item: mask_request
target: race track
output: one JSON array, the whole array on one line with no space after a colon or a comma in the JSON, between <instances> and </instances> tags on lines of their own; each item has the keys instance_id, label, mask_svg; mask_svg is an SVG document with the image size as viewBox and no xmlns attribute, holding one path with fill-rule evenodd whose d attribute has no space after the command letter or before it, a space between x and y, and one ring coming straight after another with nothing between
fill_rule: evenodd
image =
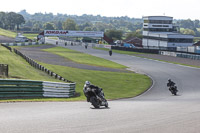
<instances>
[{"instance_id":1,"label":"race track","mask_svg":"<svg viewBox=\"0 0 200 133\"><path fill-rule=\"evenodd\" d=\"M126 99L111 101L109 101L109 109L101 108L103 109L93 109L89 103L85 102L37 102L31 103L27 102L21 103L1 103L0 116L0 132L5 133L70 133L94 133L98 132L115 133L199 133L200 131L200 74L200 69L188 67L141 58L132 56L113 53L113 56L109 56L107 51L96 50L91 48L85 49L81 46L66 46L69 48L87 53L113 61L128 66L132 70L149 75L154 82L153 87L143 94L135 98ZM167 78L170 78L176 82L179 91L177 96L172 96L166 86ZM64 46L62 43L58 45Z\"/></svg>"}]
</instances>

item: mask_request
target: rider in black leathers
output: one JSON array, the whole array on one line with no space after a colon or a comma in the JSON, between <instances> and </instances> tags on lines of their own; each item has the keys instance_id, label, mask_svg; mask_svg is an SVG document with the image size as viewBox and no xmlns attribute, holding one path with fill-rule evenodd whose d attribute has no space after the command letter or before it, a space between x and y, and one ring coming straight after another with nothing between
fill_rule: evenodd
<instances>
[{"instance_id":1,"label":"rider in black leathers","mask_svg":"<svg viewBox=\"0 0 200 133\"><path fill-rule=\"evenodd\" d=\"M167 86L170 87L174 86L176 84L170 79L168 79L168 81Z\"/></svg>"},{"instance_id":2,"label":"rider in black leathers","mask_svg":"<svg viewBox=\"0 0 200 133\"><path fill-rule=\"evenodd\" d=\"M168 85L170 92L172 89L176 89L175 83L170 79L168 79L168 80L167 87Z\"/></svg>"},{"instance_id":3,"label":"rider in black leathers","mask_svg":"<svg viewBox=\"0 0 200 133\"><path fill-rule=\"evenodd\" d=\"M88 89L95 89L95 93L99 96L101 97L100 93L104 93L102 92L102 88L100 88L97 86L93 85L88 81L86 81L83 88L84 93L87 98L87 102L91 101L90 100L90 98L87 94ZM104 97L104 94L103 95Z\"/></svg>"}]
</instances>

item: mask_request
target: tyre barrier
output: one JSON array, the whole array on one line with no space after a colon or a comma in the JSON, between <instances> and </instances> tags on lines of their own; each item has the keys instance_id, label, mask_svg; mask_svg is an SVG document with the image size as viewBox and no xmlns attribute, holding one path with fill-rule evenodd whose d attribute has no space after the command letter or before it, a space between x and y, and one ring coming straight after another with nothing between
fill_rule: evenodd
<instances>
[{"instance_id":1,"label":"tyre barrier","mask_svg":"<svg viewBox=\"0 0 200 133\"><path fill-rule=\"evenodd\" d=\"M27 80L23 80L5 79L0 79L0 98L26 98L26 97L30 98L39 97L49 97L64 98L73 97L75 94L75 83L63 83L55 82L41 81Z\"/></svg>"}]
</instances>

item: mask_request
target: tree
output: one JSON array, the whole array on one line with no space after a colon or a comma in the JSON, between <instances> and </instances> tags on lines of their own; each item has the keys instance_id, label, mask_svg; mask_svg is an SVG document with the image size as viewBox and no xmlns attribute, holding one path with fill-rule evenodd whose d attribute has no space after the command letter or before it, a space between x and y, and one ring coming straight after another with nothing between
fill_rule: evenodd
<instances>
[{"instance_id":1,"label":"tree","mask_svg":"<svg viewBox=\"0 0 200 133\"><path fill-rule=\"evenodd\" d=\"M25 23L25 20L23 16L19 14L16 14L15 21L15 22L17 26L17 30L19 30L19 27L20 25Z\"/></svg>"},{"instance_id":2,"label":"tree","mask_svg":"<svg viewBox=\"0 0 200 133\"><path fill-rule=\"evenodd\" d=\"M126 39L134 37L137 37L142 39L142 35L141 30L137 30L133 32L131 32L126 34Z\"/></svg>"},{"instance_id":3,"label":"tree","mask_svg":"<svg viewBox=\"0 0 200 133\"><path fill-rule=\"evenodd\" d=\"M85 31L92 31L93 30L92 27L86 27L82 30Z\"/></svg>"},{"instance_id":4,"label":"tree","mask_svg":"<svg viewBox=\"0 0 200 133\"><path fill-rule=\"evenodd\" d=\"M6 13L4 12L0 12L0 26L1 28L5 28L6 22Z\"/></svg>"},{"instance_id":5,"label":"tree","mask_svg":"<svg viewBox=\"0 0 200 133\"><path fill-rule=\"evenodd\" d=\"M77 30L77 25L73 19L69 19L69 18L64 22L63 23L63 29L66 30Z\"/></svg>"},{"instance_id":6,"label":"tree","mask_svg":"<svg viewBox=\"0 0 200 133\"><path fill-rule=\"evenodd\" d=\"M11 30L14 30L15 29L15 25L16 25L15 19L17 15L17 14L13 12L9 12L7 15L6 19L7 19L6 23L8 27L7 28Z\"/></svg>"},{"instance_id":7,"label":"tree","mask_svg":"<svg viewBox=\"0 0 200 133\"><path fill-rule=\"evenodd\" d=\"M79 29L82 31L83 30L87 27L87 28L90 27L92 29L93 26L92 23L90 23L86 22L86 23L79 25Z\"/></svg>"},{"instance_id":8,"label":"tree","mask_svg":"<svg viewBox=\"0 0 200 133\"><path fill-rule=\"evenodd\" d=\"M40 24L39 23L35 23L32 29L34 31L40 31Z\"/></svg>"},{"instance_id":9,"label":"tree","mask_svg":"<svg viewBox=\"0 0 200 133\"><path fill-rule=\"evenodd\" d=\"M45 30L55 30L55 25L52 23L48 22L43 25L45 26L43 26Z\"/></svg>"},{"instance_id":10,"label":"tree","mask_svg":"<svg viewBox=\"0 0 200 133\"><path fill-rule=\"evenodd\" d=\"M195 35L195 32L193 30L189 29L187 29L181 28L180 32L183 34L186 34Z\"/></svg>"},{"instance_id":11,"label":"tree","mask_svg":"<svg viewBox=\"0 0 200 133\"><path fill-rule=\"evenodd\" d=\"M112 29L114 30L109 30L105 32L106 36L108 36L108 37L113 39L114 40L121 40L122 38L123 32L120 30L116 30Z\"/></svg>"},{"instance_id":12,"label":"tree","mask_svg":"<svg viewBox=\"0 0 200 133\"><path fill-rule=\"evenodd\" d=\"M60 22L59 20L57 24L57 29L60 30L62 30L63 29L62 24L61 20Z\"/></svg>"}]
</instances>

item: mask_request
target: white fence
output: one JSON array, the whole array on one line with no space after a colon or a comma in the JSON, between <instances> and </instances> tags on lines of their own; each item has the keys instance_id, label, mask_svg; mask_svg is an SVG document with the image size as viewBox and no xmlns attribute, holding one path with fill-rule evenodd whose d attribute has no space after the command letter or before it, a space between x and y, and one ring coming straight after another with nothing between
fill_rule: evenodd
<instances>
[{"instance_id":1,"label":"white fence","mask_svg":"<svg viewBox=\"0 0 200 133\"><path fill-rule=\"evenodd\" d=\"M21 43L1 43L7 46L22 46L35 45L39 45L43 43L41 42L25 42Z\"/></svg>"}]
</instances>

